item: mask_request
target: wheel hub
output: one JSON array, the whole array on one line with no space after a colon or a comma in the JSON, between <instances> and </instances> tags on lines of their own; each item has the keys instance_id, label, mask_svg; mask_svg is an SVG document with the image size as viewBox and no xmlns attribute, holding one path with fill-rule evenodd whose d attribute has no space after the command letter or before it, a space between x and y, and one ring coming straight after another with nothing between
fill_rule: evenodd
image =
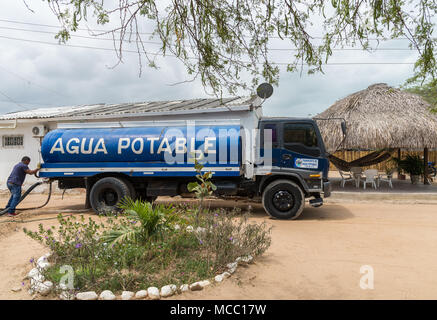
<instances>
[{"instance_id":1,"label":"wheel hub","mask_svg":"<svg viewBox=\"0 0 437 320\"><path fill-rule=\"evenodd\" d=\"M106 189L99 195L99 199L102 203L103 202L108 206L113 206L117 204L118 200L118 196L116 192L114 190L110 189Z\"/></svg>"},{"instance_id":2,"label":"wheel hub","mask_svg":"<svg viewBox=\"0 0 437 320\"><path fill-rule=\"evenodd\" d=\"M293 197L288 191L282 190L277 192L276 192L273 197L273 204L278 210L283 211L287 211L291 209L294 203Z\"/></svg>"}]
</instances>

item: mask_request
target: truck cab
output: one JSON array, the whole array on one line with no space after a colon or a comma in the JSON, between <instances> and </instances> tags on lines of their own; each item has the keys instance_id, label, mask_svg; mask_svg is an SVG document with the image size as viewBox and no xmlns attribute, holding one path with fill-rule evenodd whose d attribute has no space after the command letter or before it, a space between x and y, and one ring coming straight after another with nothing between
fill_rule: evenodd
<instances>
[{"instance_id":1,"label":"truck cab","mask_svg":"<svg viewBox=\"0 0 437 320\"><path fill-rule=\"evenodd\" d=\"M321 134L315 121L307 118L262 118L259 123L261 150L261 156L265 156L264 136L270 129L271 139L271 167L267 168L263 165L257 166L255 170L258 187L258 191L261 196L265 210L272 216L277 218L296 219L303 211L305 199L313 197L310 201L310 205L317 206L323 205L322 194L325 198L330 196L330 184L328 180L329 162Z\"/></svg>"}]
</instances>

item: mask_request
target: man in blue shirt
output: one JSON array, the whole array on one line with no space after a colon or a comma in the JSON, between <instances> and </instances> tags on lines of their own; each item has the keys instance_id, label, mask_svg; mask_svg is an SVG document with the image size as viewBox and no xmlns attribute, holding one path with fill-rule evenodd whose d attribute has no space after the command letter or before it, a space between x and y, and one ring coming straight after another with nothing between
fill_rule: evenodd
<instances>
[{"instance_id":1,"label":"man in blue shirt","mask_svg":"<svg viewBox=\"0 0 437 320\"><path fill-rule=\"evenodd\" d=\"M21 162L15 165L7 181L7 186L10 192L11 192L11 196L7 205L9 216L16 216L17 214L15 211L16 206L17 206L20 199L22 190L21 189L27 174L35 174L40 169L30 170L28 166L31 160L28 156L23 157Z\"/></svg>"}]
</instances>

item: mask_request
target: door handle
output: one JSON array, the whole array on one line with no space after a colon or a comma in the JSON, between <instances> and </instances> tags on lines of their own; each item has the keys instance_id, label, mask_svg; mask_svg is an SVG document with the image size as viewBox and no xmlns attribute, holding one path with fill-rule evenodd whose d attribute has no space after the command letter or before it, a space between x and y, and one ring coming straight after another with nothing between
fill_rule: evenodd
<instances>
[{"instance_id":1,"label":"door handle","mask_svg":"<svg viewBox=\"0 0 437 320\"><path fill-rule=\"evenodd\" d=\"M293 157L289 154L283 154L282 157L283 160L291 160L292 158Z\"/></svg>"}]
</instances>

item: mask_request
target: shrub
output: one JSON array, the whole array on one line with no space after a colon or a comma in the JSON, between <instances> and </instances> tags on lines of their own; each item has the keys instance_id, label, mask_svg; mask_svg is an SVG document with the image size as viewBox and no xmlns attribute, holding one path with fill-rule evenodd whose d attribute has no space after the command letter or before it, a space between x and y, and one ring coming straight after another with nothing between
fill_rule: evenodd
<instances>
[{"instance_id":1,"label":"shrub","mask_svg":"<svg viewBox=\"0 0 437 320\"><path fill-rule=\"evenodd\" d=\"M392 158L393 161L397 164L398 168L407 173L411 175L423 175L424 173L424 163L420 156L412 154L408 154L404 159L396 158Z\"/></svg>"},{"instance_id":2,"label":"shrub","mask_svg":"<svg viewBox=\"0 0 437 320\"><path fill-rule=\"evenodd\" d=\"M201 241L208 253L212 254L211 259L215 269L219 269L231 261L234 261L236 258L249 255L256 256L263 254L269 247L271 243L271 228L268 228L265 222L260 224L248 222L248 215L241 215L235 210L229 213L224 210L220 210L212 214L206 215L203 219L206 231L198 234L199 241Z\"/></svg>"},{"instance_id":3,"label":"shrub","mask_svg":"<svg viewBox=\"0 0 437 320\"><path fill-rule=\"evenodd\" d=\"M55 264L59 262L63 264L72 265L76 266L82 273L86 273L87 277L92 281L96 280L99 266L98 259L101 254L105 251L105 244L101 242L100 237L102 233L103 224L98 224L90 218L87 223L82 215L79 222L76 217L72 216L64 217L61 215L57 216L59 224L57 231L54 226L50 229L44 230L41 223L37 232L28 231L25 227L24 232L30 237L44 244L50 248L52 253L52 259Z\"/></svg>"}]
</instances>

